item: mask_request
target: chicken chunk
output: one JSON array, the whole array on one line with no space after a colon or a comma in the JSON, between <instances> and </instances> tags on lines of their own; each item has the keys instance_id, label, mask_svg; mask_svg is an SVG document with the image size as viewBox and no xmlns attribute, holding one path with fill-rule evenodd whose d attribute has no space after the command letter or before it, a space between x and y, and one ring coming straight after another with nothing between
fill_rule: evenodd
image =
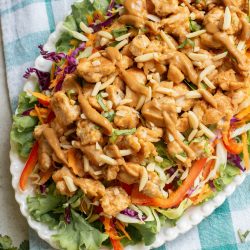
<instances>
[{"instance_id":1,"label":"chicken chunk","mask_svg":"<svg viewBox=\"0 0 250 250\"><path fill-rule=\"evenodd\" d=\"M63 180L56 182L56 188L60 194L71 197L72 196L74 195L74 192L70 192L64 180Z\"/></svg>"},{"instance_id":2,"label":"chicken chunk","mask_svg":"<svg viewBox=\"0 0 250 250\"><path fill-rule=\"evenodd\" d=\"M80 188L89 199L90 197L90 199L95 197L100 198L104 196L105 194L105 188L103 184L100 181L86 178L76 178L74 181L75 185L80 187Z\"/></svg>"},{"instance_id":3,"label":"chicken chunk","mask_svg":"<svg viewBox=\"0 0 250 250\"><path fill-rule=\"evenodd\" d=\"M162 193L160 189L160 184L161 182L159 176L154 172L149 172L148 176L149 178L149 179L145 186L143 190L143 193L150 197L157 198L162 198Z\"/></svg>"},{"instance_id":4,"label":"chicken chunk","mask_svg":"<svg viewBox=\"0 0 250 250\"><path fill-rule=\"evenodd\" d=\"M222 113L216 109L212 108L207 108L202 118L202 120L203 124L207 125L216 124L223 118L223 113Z\"/></svg>"},{"instance_id":5,"label":"chicken chunk","mask_svg":"<svg viewBox=\"0 0 250 250\"><path fill-rule=\"evenodd\" d=\"M190 13L188 8L186 7L178 7L176 14L174 14L165 19L162 20L162 24L164 25L164 31L175 36L181 41L185 40L186 38L186 34L190 33L189 18Z\"/></svg>"},{"instance_id":6,"label":"chicken chunk","mask_svg":"<svg viewBox=\"0 0 250 250\"><path fill-rule=\"evenodd\" d=\"M45 138L42 135L39 140L38 160L39 165L39 169L44 172L49 169L52 165L52 149Z\"/></svg>"},{"instance_id":7,"label":"chicken chunk","mask_svg":"<svg viewBox=\"0 0 250 250\"><path fill-rule=\"evenodd\" d=\"M120 88L114 85L111 85L106 88L106 92L107 92L109 96L108 95L109 100L111 100L113 104L114 107L117 107L124 98L125 95L124 94Z\"/></svg>"},{"instance_id":8,"label":"chicken chunk","mask_svg":"<svg viewBox=\"0 0 250 250\"><path fill-rule=\"evenodd\" d=\"M110 157L113 158L120 158L121 156L118 146L116 144L112 144L110 145L106 145L104 148L104 153Z\"/></svg>"},{"instance_id":9,"label":"chicken chunk","mask_svg":"<svg viewBox=\"0 0 250 250\"><path fill-rule=\"evenodd\" d=\"M48 124L40 124L42 125L37 125L34 130L33 134L36 139L39 140L40 136L41 137L44 130L44 129L48 127Z\"/></svg>"},{"instance_id":10,"label":"chicken chunk","mask_svg":"<svg viewBox=\"0 0 250 250\"><path fill-rule=\"evenodd\" d=\"M146 141L153 142L158 142L163 135L163 130L160 128L154 127L153 129L149 129L145 127L141 126L136 130L136 131L134 135L140 139L142 139Z\"/></svg>"},{"instance_id":11,"label":"chicken chunk","mask_svg":"<svg viewBox=\"0 0 250 250\"><path fill-rule=\"evenodd\" d=\"M56 171L52 176L53 181L56 183L56 188L59 192L60 194L68 196L72 196L74 193L75 192L70 192L64 179L64 177L68 177L72 179L74 182L75 177L67 167L62 167L62 168Z\"/></svg>"},{"instance_id":12,"label":"chicken chunk","mask_svg":"<svg viewBox=\"0 0 250 250\"><path fill-rule=\"evenodd\" d=\"M88 60L85 58L80 60L80 61L77 67L77 71L80 77L84 78L87 82L94 83L101 81L102 78L111 74L115 72L116 69L113 63L109 60L104 57L99 57L92 60Z\"/></svg>"},{"instance_id":13,"label":"chicken chunk","mask_svg":"<svg viewBox=\"0 0 250 250\"><path fill-rule=\"evenodd\" d=\"M157 155L157 152L155 147L154 144L148 141L145 141L141 139L139 139L139 142L141 146L141 149L138 154L140 154L141 155L143 159L148 159L146 158L152 157Z\"/></svg>"},{"instance_id":14,"label":"chicken chunk","mask_svg":"<svg viewBox=\"0 0 250 250\"><path fill-rule=\"evenodd\" d=\"M107 181L111 181L116 179L117 177L117 175L119 171L119 166L115 165L113 166L107 166L107 167L104 172L105 178Z\"/></svg>"},{"instance_id":15,"label":"chicken chunk","mask_svg":"<svg viewBox=\"0 0 250 250\"><path fill-rule=\"evenodd\" d=\"M136 128L139 122L139 117L138 119L137 111L130 107L124 106L119 106L117 109L116 116L115 114L114 122L116 126L123 129L127 129Z\"/></svg>"},{"instance_id":16,"label":"chicken chunk","mask_svg":"<svg viewBox=\"0 0 250 250\"><path fill-rule=\"evenodd\" d=\"M90 144L96 144L96 142L102 144L103 140L102 134L100 130L96 128L94 124L86 120L82 120L77 123L76 135L80 138L82 146Z\"/></svg>"},{"instance_id":17,"label":"chicken chunk","mask_svg":"<svg viewBox=\"0 0 250 250\"><path fill-rule=\"evenodd\" d=\"M168 14L176 13L178 10L178 0L152 0L152 2L154 5L156 14L159 16L164 17L170 15Z\"/></svg>"},{"instance_id":18,"label":"chicken chunk","mask_svg":"<svg viewBox=\"0 0 250 250\"><path fill-rule=\"evenodd\" d=\"M177 120L176 127L177 130L182 133L183 132L187 131L190 127L189 125L189 121L187 116L185 112L184 115Z\"/></svg>"},{"instance_id":19,"label":"chicken chunk","mask_svg":"<svg viewBox=\"0 0 250 250\"><path fill-rule=\"evenodd\" d=\"M170 156L174 157L177 155L175 154L179 154L183 153L183 149L181 147L176 141L171 141L173 142L169 142L167 145L167 150Z\"/></svg>"},{"instance_id":20,"label":"chicken chunk","mask_svg":"<svg viewBox=\"0 0 250 250\"><path fill-rule=\"evenodd\" d=\"M100 155L103 154L103 150L101 149L96 149L96 145L85 145L80 148L81 150L89 160L90 162L91 163L98 166L98 165L102 164L102 162L100 158Z\"/></svg>"},{"instance_id":21,"label":"chicken chunk","mask_svg":"<svg viewBox=\"0 0 250 250\"><path fill-rule=\"evenodd\" d=\"M150 41L147 36L143 35L137 35L132 41L130 44L129 49L131 53L135 56L139 56L143 54L144 54L144 52L149 45L150 45Z\"/></svg>"},{"instance_id":22,"label":"chicken chunk","mask_svg":"<svg viewBox=\"0 0 250 250\"><path fill-rule=\"evenodd\" d=\"M114 186L115 187L110 187L106 189L105 194L100 200L102 208L104 213L110 216L115 216L120 212L128 207L131 203L130 197L128 195L123 188Z\"/></svg>"},{"instance_id":23,"label":"chicken chunk","mask_svg":"<svg viewBox=\"0 0 250 250\"><path fill-rule=\"evenodd\" d=\"M214 76L213 82L217 85L223 90L227 91L232 90L237 90L246 86L246 84L244 81L240 82L237 80L235 71L233 69L229 69L229 70L219 72L215 77Z\"/></svg>"},{"instance_id":24,"label":"chicken chunk","mask_svg":"<svg viewBox=\"0 0 250 250\"><path fill-rule=\"evenodd\" d=\"M181 71L176 66L172 64L169 65L168 73L167 78L168 76L168 80L172 81L177 84L182 82L185 78L185 77Z\"/></svg>"},{"instance_id":25,"label":"chicken chunk","mask_svg":"<svg viewBox=\"0 0 250 250\"><path fill-rule=\"evenodd\" d=\"M129 136L125 136L124 144L124 148L130 148L135 152L139 152L141 148L141 145L140 145L138 137L137 137L133 135L127 135Z\"/></svg>"},{"instance_id":26,"label":"chicken chunk","mask_svg":"<svg viewBox=\"0 0 250 250\"><path fill-rule=\"evenodd\" d=\"M143 167L138 164L130 162L126 162L121 168L118 174L117 179L120 180L120 181L130 185L130 184L137 183L140 181L140 178L143 171Z\"/></svg>"},{"instance_id":27,"label":"chicken chunk","mask_svg":"<svg viewBox=\"0 0 250 250\"><path fill-rule=\"evenodd\" d=\"M61 125L66 126L72 123L77 120L80 114L80 109L78 105L71 105L69 99L64 92L60 91L59 91L55 93L51 99L51 105L52 109L55 114L56 118Z\"/></svg>"},{"instance_id":28,"label":"chicken chunk","mask_svg":"<svg viewBox=\"0 0 250 250\"><path fill-rule=\"evenodd\" d=\"M212 33L214 33L220 31L221 23L223 23L224 17L224 12L225 12L223 7L217 7L213 8L205 15L203 23L207 32Z\"/></svg>"}]
</instances>

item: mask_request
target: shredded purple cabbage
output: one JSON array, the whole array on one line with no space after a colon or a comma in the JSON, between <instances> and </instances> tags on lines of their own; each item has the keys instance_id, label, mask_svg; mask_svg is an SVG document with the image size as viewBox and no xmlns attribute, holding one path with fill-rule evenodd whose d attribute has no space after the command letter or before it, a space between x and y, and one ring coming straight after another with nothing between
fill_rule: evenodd
<instances>
[{"instance_id":1,"label":"shredded purple cabbage","mask_svg":"<svg viewBox=\"0 0 250 250\"><path fill-rule=\"evenodd\" d=\"M234 123L239 122L239 119L235 118L237 117L232 117L230 121L230 125L232 125Z\"/></svg>"},{"instance_id":2,"label":"shredded purple cabbage","mask_svg":"<svg viewBox=\"0 0 250 250\"><path fill-rule=\"evenodd\" d=\"M210 188L214 191L216 191L216 188L214 184L213 180L209 180L208 185L209 183Z\"/></svg>"},{"instance_id":3,"label":"shredded purple cabbage","mask_svg":"<svg viewBox=\"0 0 250 250\"><path fill-rule=\"evenodd\" d=\"M64 220L66 224L70 224L71 220L71 211L70 204L69 206L65 208L64 215Z\"/></svg>"},{"instance_id":4,"label":"shredded purple cabbage","mask_svg":"<svg viewBox=\"0 0 250 250\"><path fill-rule=\"evenodd\" d=\"M115 0L111 0L108 7L107 12L107 16L112 16L111 10L114 8L115 4Z\"/></svg>"},{"instance_id":5,"label":"shredded purple cabbage","mask_svg":"<svg viewBox=\"0 0 250 250\"><path fill-rule=\"evenodd\" d=\"M48 72L41 71L35 68L28 68L23 76L24 78L28 79L30 77L31 73L36 73L36 74L38 78L38 82L41 90L45 90L49 89L50 81L50 73Z\"/></svg>"},{"instance_id":6,"label":"shredded purple cabbage","mask_svg":"<svg viewBox=\"0 0 250 250\"><path fill-rule=\"evenodd\" d=\"M64 53L60 52L61 53L54 52L50 52L46 51L43 49L43 45L39 45L38 48L40 49L40 53L43 57L44 59L52 61L57 63L62 60L62 59L66 57L66 55Z\"/></svg>"},{"instance_id":7,"label":"shredded purple cabbage","mask_svg":"<svg viewBox=\"0 0 250 250\"><path fill-rule=\"evenodd\" d=\"M28 109L24 111L23 111L21 115L24 116L29 116L31 111L35 109L33 108L29 108L31 109Z\"/></svg>"},{"instance_id":8,"label":"shredded purple cabbage","mask_svg":"<svg viewBox=\"0 0 250 250\"><path fill-rule=\"evenodd\" d=\"M141 219L140 217L139 219L138 212L135 211L129 208L126 208L126 209L120 212L120 213L130 217L135 218L139 220L143 219L142 220L144 221L147 217L148 216L142 215Z\"/></svg>"},{"instance_id":9,"label":"shredded purple cabbage","mask_svg":"<svg viewBox=\"0 0 250 250\"><path fill-rule=\"evenodd\" d=\"M44 184L39 186L40 190L40 191L43 195L46 191L46 185Z\"/></svg>"},{"instance_id":10,"label":"shredded purple cabbage","mask_svg":"<svg viewBox=\"0 0 250 250\"><path fill-rule=\"evenodd\" d=\"M116 13L116 14L110 17L104 21L100 23L96 24L91 24L90 26L94 31L95 32L99 31L100 30L104 27L111 25L114 20L119 16L119 13Z\"/></svg>"},{"instance_id":11,"label":"shredded purple cabbage","mask_svg":"<svg viewBox=\"0 0 250 250\"><path fill-rule=\"evenodd\" d=\"M170 176L174 174L176 171L176 167L171 167L171 168L167 170L167 172Z\"/></svg>"},{"instance_id":12,"label":"shredded purple cabbage","mask_svg":"<svg viewBox=\"0 0 250 250\"><path fill-rule=\"evenodd\" d=\"M231 163L237 167L242 171L245 171L245 169L241 164L241 159L239 155L233 154L232 154L228 152L227 156L227 160Z\"/></svg>"}]
</instances>

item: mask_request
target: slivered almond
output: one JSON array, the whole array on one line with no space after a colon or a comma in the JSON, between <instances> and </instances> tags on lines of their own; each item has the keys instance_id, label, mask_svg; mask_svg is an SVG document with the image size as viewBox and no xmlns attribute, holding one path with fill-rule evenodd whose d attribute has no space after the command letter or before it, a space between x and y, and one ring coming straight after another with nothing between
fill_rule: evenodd
<instances>
[{"instance_id":1,"label":"slivered almond","mask_svg":"<svg viewBox=\"0 0 250 250\"><path fill-rule=\"evenodd\" d=\"M199 120L195 113L193 111L189 111L188 113L188 117L190 126L194 129L197 129L199 125Z\"/></svg>"}]
</instances>

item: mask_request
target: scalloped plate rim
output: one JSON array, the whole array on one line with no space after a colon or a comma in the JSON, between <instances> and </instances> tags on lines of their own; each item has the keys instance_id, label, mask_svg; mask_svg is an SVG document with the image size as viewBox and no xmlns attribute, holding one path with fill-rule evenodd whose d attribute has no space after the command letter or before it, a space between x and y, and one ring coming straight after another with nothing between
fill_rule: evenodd
<instances>
[{"instance_id":1,"label":"scalloped plate rim","mask_svg":"<svg viewBox=\"0 0 250 250\"><path fill-rule=\"evenodd\" d=\"M191 207L185 211L181 218L179 219L174 227L169 227L163 226L160 232L156 236L155 242L151 246L146 246L142 243L125 247L126 250L146 250L158 247L167 242L176 239L178 236L187 232L195 226L199 224L202 220L208 216L225 201L245 179L247 173L243 173L240 175L235 177L232 183L227 186L224 190L220 192L214 198L199 206ZM10 166L10 170L12 177L12 183L15 193L15 198L19 205L22 215L26 218L29 226L38 233L39 237L48 243L54 248L58 249L56 243L52 241L51 237L56 231L51 230L45 225L32 219L28 213L26 200L27 196L33 193L32 187L30 184L25 192L21 192L18 188L18 183L24 163L17 153L15 146L11 142L10 159L11 163ZM56 27L55 31L51 33L46 44L44 45L44 49L51 51L55 50L55 44L63 30L62 23L61 21ZM51 62L44 59L40 56L38 56L35 61L35 67L41 70L48 71L51 66ZM27 80L25 86L30 83L31 80Z\"/></svg>"}]
</instances>

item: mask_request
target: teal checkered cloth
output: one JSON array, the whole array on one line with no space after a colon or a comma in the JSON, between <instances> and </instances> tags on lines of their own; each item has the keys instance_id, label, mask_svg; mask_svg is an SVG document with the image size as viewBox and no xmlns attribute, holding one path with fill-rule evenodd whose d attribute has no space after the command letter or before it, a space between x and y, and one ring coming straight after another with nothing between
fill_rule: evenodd
<instances>
[{"instance_id":1,"label":"teal checkered cloth","mask_svg":"<svg viewBox=\"0 0 250 250\"><path fill-rule=\"evenodd\" d=\"M26 68L33 66L34 60L38 55L37 45L45 43L49 35L55 28L55 24L63 19L64 15L68 13L72 0L0 0L0 9L6 69L9 93L13 111L15 111L18 95L23 86L24 81L22 76ZM225 201L223 205L201 223L186 234L179 237L175 240L157 249L160 250L217 250L250 250L250 235L249 242L241 243L240 242L237 232L240 228L243 231L250 229L250 177L247 177L245 181L231 197ZM52 249L48 245L40 240L35 232L30 229L30 246L31 250L39 250Z\"/></svg>"}]
</instances>

